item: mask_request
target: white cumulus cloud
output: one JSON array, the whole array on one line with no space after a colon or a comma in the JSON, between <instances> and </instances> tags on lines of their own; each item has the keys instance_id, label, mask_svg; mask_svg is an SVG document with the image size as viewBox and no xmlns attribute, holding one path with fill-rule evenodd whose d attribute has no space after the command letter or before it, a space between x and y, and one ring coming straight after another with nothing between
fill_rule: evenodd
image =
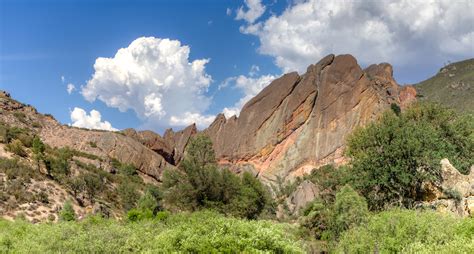
<instances>
[{"instance_id":1,"label":"white cumulus cloud","mask_svg":"<svg viewBox=\"0 0 474 254\"><path fill-rule=\"evenodd\" d=\"M240 90L244 94L233 106L229 107L225 107L222 112L228 118L234 115L239 115L240 111L245 104L247 102L255 96L275 79L277 78L277 76L268 74L256 77L259 70L259 67L255 65L252 65L248 76L242 75L237 76L228 78L221 84L220 88L228 87L231 84L232 88Z\"/></svg>"},{"instance_id":2,"label":"white cumulus cloud","mask_svg":"<svg viewBox=\"0 0 474 254\"><path fill-rule=\"evenodd\" d=\"M266 8L261 2L261 0L245 0L245 3L246 7L242 6L237 10L236 19L237 20L244 20L248 23L254 23L257 19L263 15L266 9ZM227 11L228 16L229 15L229 11Z\"/></svg>"},{"instance_id":3,"label":"white cumulus cloud","mask_svg":"<svg viewBox=\"0 0 474 254\"><path fill-rule=\"evenodd\" d=\"M152 37L140 37L132 42L128 47L119 49L114 57L108 58L101 57L96 59L94 66L95 71L91 78L83 88L81 92L85 99L91 102L97 99L103 101L107 106L116 108L123 112L130 109L136 112L137 116L144 121L145 125L158 128L171 126L181 126L190 123L191 119L200 127L205 127L210 116L202 114L209 106L212 99L205 95L212 80L211 76L204 71L209 59L198 59L193 61L189 61L190 48L177 40L164 39Z\"/></svg>"},{"instance_id":4,"label":"white cumulus cloud","mask_svg":"<svg viewBox=\"0 0 474 254\"><path fill-rule=\"evenodd\" d=\"M281 15L274 15L263 21L241 27L243 33L255 35L260 39L259 53L274 57L275 62L284 72L296 70L302 73L310 63L314 63L324 56L330 53L350 53L354 55L364 64L385 61L397 64L419 64L431 61L442 62L452 58L461 57L471 57L474 53L474 0L389 0L367 1L341 1L307 0L305 1L294 1Z\"/></svg>"},{"instance_id":5,"label":"white cumulus cloud","mask_svg":"<svg viewBox=\"0 0 474 254\"><path fill-rule=\"evenodd\" d=\"M70 116L72 123L71 125L76 127L92 129L96 129L112 131L117 131L117 129L113 128L109 121L102 121L100 112L96 110L91 110L88 116L87 112L84 109L76 107L75 107L73 111L71 111Z\"/></svg>"},{"instance_id":6,"label":"white cumulus cloud","mask_svg":"<svg viewBox=\"0 0 474 254\"><path fill-rule=\"evenodd\" d=\"M69 95L73 93L72 92L76 90L76 88L74 84L70 83L67 84L67 89L66 89Z\"/></svg>"}]
</instances>

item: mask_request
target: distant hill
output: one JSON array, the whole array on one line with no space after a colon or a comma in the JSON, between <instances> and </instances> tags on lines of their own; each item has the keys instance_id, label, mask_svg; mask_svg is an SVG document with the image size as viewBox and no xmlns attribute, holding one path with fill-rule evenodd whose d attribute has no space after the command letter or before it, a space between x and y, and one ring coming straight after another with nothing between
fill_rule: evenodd
<instances>
[{"instance_id":1,"label":"distant hill","mask_svg":"<svg viewBox=\"0 0 474 254\"><path fill-rule=\"evenodd\" d=\"M474 58L450 64L440 69L440 71L434 76L415 85L415 87L421 99L438 102L462 112L469 112L474 113Z\"/></svg>"}]
</instances>

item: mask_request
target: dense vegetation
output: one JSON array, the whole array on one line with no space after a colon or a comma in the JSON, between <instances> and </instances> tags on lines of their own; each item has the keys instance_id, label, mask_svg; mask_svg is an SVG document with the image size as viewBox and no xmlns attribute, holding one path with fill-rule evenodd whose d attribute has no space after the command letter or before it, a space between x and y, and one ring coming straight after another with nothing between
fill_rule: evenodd
<instances>
[{"instance_id":1,"label":"dense vegetation","mask_svg":"<svg viewBox=\"0 0 474 254\"><path fill-rule=\"evenodd\" d=\"M356 130L348 140L347 153L351 159L351 182L360 193L365 196L372 210L382 210L386 208L396 206L411 207L415 201L420 199L422 183L426 181L434 181L439 180L440 160L447 157L455 167L465 174L474 163L474 119L472 115L462 116L457 114L453 111L434 104L423 103L414 105L405 111L398 115L390 111L384 114L379 121L373 122L366 127Z\"/></svg>"},{"instance_id":2,"label":"dense vegetation","mask_svg":"<svg viewBox=\"0 0 474 254\"><path fill-rule=\"evenodd\" d=\"M62 222L55 224L47 223L36 225L21 221L9 222L0 220L0 253L110 253L131 253L135 252L162 253L180 252L187 253L235 253L239 252L254 253L261 251L273 253L303 253L303 249L295 234L296 230L293 226L269 221L251 221L228 218L214 212L202 211L193 213L181 213L158 219L148 219L137 222L122 222L96 217L92 217L80 222Z\"/></svg>"},{"instance_id":3,"label":"dense vegetation","mask_svg":"<svg viewBox=\"0 0 474 254\"><path fill-rule=\"evenodd\" d=\"M337 252L352 253L396 253L400 252L409 253L474 253L474 218L469 218L461 219L450 215L442 214L430 211L425 211L403 210L395 209L372 215L364 226L355 227L343 233L337 248Z\"/></svg>"},{"instance_id":4,"label":"dense vegetation","mask_svg":"<svg viewBox=\"0 0 474 254\"><path fill-rule=\"evenodd\" d=\"M474 96L474 58L450 64L444 67L434 76L415 85L418 95L421 100L440 103L446 106L454 109L460 112L467 112L474 113L474 100L472 99Z\"/></svg>"},{"instance_id":5,"label":"dense vegetation","mask_svg":"<svg viewBox=\"0 0 474 254\"><path fill-rule=\"evenodd\" d=\"M180 170L169 170L164 173L162 186L163 192L163 202L172 210L178 211L183 210L194 211L202 209L212 209L228 215L251 219L255 219L265 212L272 213L272 207L270 194L264 185L250 173L246 172L239 176L226 169L219 169L215 157L210 138L203 135L198 135L187 145L186 155L179 167Z\"/></svg>"},{"instance_id":6,"label":"dense vegetation","mask_svg":"<svg viewBox=\"0 0 474 254\"><path fill-rule=\"evenodd\" d=\"M59 222L55 224L45 223L34 226L22 220L12 222L0 221L0 252L91 252L226 253L245 252L300 253L306 251L326 251L338 253L474 253L474 218L458 218L429 211L411 210L416 202L421 200L423 183L440 181L440 160L447 157L455 167L465 173L474 162L474 118L470 115L461 115L435 104L420 103L402 111L395 105L376 121L355 131L348 139L347 154L350 159L349 164L338 167L327 165L319 168L289 184L284 184L282 178L272 189L275 199L270 194L269 189L248 171L239 175L218 167L210 138L198 134L187 145L184 158L177 170L165 170L160 187L144 184L134 165L123 164L113 158L105 158L111 162L113 170L109 173L80 159L104 160L93 155L67 148L52 148L42 143L40 139L23 129L0 125L0 142L7 144L7 148L17 156L13 159L0 159L0 172L6 175L9 183L0 185L0 204L14 197L19 202L48 202L42 193L32 196L23 189L28 180L49 178L68 188L74 199L66 201L58 212ZM294 225L278 222L276 216L277 206L284 207L285 201L303 180L316 184L320 195L297 214L284 218ZM107 219L108 211L79 221L70 201L82 204L109 202L124 214L122 221ZM34 164L30 165L23 162L30 155ZM46 173L40 173L38 168L46 168ZM459 199L454 191L450 196Z\"/></svg>"}]
</instances>

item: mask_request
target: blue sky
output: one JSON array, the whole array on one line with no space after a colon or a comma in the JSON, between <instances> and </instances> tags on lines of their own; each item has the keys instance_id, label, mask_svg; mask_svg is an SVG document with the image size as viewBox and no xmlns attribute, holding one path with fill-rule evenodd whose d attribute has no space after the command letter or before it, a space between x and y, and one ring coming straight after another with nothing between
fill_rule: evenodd
<instances>
[{"instance_id":1,"label":"blue sky","mask_svg":"<svg viewBox=\"0 0 474 254\"><path fill-rule=\"evenodd\" d=\"M393 63L396 80L401 84L421 81L436 73L445 62L473 57L474 17L471 1L460 1L445 12L442 0L427 6L421 4L407 6L403 1L386 11L372 1L361 8L360 2L340 1L332 7L317 0L311 1L230 1L220 0L198 1L88 1L44 1L0 0L0 88L9 91L15 99L34 105L40 112L53 114L60 122L68 124L76 121L79 127L102 128L95 123L106 121L119 130L128 127L152 129L161 133L168 127L179 129L193 119L203 122L199 126L204 127L214 115L226 108L234 112L238 111L248 97L254 96L272 78L291 70L302 71L307 64L317 62L320 57L332 52L355 54L362 66L385 61ZM185 69L183 73L173 73L179 66L172 65L166 73L155 74L166 67L154 64L137 73L126 74L141 79L117 80L123 72L117 61L110 61L95 69L94 64L99 57L113 58L120 48L126 48L138 38L153 38L145 43L136 43L141 50L168 43L166 39L180 43L171 45L177 50L189 45L189 55L179 55L188 67L194 60L208 60L201 71ZM176 81L183 74L180 87L172 83L157 90L148 82L172 76ZM164 51L145 56L152 62L157 54L163 54L165 59L176 59L177 55ZM410 12L419 14L420 18L407 21L401 14L410 16ZM88 114L93 109L100 112L101 117L98 121ZM106 69L111 76L92 76ZM71 83L76 89L69 94L66 87ZM121 90L130 88L128 95L120 95ZM75 107L82 109L75 112L73 120L71 114ZM85 96L81 86L86 87L89 96ZM137 60L134 66L139 69L142 62ZM184 105L181 110L174 108L180 103ZM154 98L146 97L147 93L154 93ZM315 21L322 25L314 27ZM440 16L445 22L438 22Z\"/></svg>"}]
</instances>

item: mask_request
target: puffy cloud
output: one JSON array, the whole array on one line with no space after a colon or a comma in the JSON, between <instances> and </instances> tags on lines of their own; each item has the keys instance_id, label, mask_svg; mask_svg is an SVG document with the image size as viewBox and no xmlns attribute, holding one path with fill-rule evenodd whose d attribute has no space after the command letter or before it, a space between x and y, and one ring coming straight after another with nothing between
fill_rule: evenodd
<instances>
[{"instance_id":1,"label":"puffy cloud","mask_svg":"<svg viewBox=\"0 0 474 254\"><path fill-rule=\"evenodd\" d=\"M199 126L204 127L209 116L201 115L210 105L211 99L204 95L213 79L205 71L205 65L210 61L206 59L200 59L189 61L190 48L176 40L164 39L152 37L142 37L133 41L128 47L119 49L113 58L97 58L94 67L95 71L92 77L83 88L81 92L85 99L91 102L98 99L104 102L107 106L116 108L123 112L131 109L135 111L138 117L144 121L146 126L157 128L172 125L178 126L188 124L191 118L196 121Z\"/></svg>"},{"instance_id":2,"label":"puffy cloud","mask_svg":"<svg viewBox=\"0 0 474 254\"><path fill-rule=\"evenodd\" d=\"M113 128L109 121L101 121L101 115L99 111L95 110L91 110L89 116L86 111L81 108L75 107L73 111L71 112L70 116L72 123L71 125L77 127L92 129L96 129L112 131L117 131L117 129Z\"/></svg>"},{"instance_id":3,"label":"puffy cloud","mask_svg":"<svg viewBox=\"0 0 474 254\"><path fill-rule=\"evenodd\" d=\"M474 52L474 2L469 0L410 0L346 1L306 0L308 1L296 1L291 5L280 15L271 17L261 22L241 27L241 32L258 36L260 43L259 52L274 57L276 65L286 72L295 70L303 72L309 64L313 63L329 53L352 53L364 64L386 61L398 64L419 64L431 61L443 62L451 58L472 56Z\"/></svg>"},{"instance_id":4,"label":"puffy cloud","mask_svg":"<svg viewBox=\"0 0 474 254\"><path fill-rule=\"evenodd\" d=\"M231 84L233 88L239 89L243 94L239 101L238 101L231 107L225 107L223 110L224 115L228 118L234 115L238 115L240 111L245 104L247 102L255 96L275 79L278 77L274 75L262 75L258 77L255 77L256 73L256 68L258 72L258 67L252 66L249 76L241 75L234 77L227 78L223 83L225 87Z\"/></svg>"},{"instance_id":5,"label":"puffy cloud","mask_svg":"<svg viewBox=\"0 0 474 254\"><path fill-rule=\"evenodd\" d=\"M181 117L171 116L170 121L171 125L180 126L187 126L194 123L199 126L202 127L206 127L212 123L216 116L212 115L202 115L198 113L193 113L187 112Z\"/></svg>"},{"instance_id":6,"label":"puffy cloud","mask_svg":"<svg viewBox=\"0 0 474 254\"><path fill-rule=\"evenodd\" d=\"M63 75L59 78L61 78L61 82L64 83L65 81L65 77Z\"/></svg>"},{"instance_id":7,"label":"puffy cloud","mask_svg":"<svg viewBox=\"0 0 474 254\"><path fill-rule=\"evenodd\" d=\"M76 88L74 84L70 83L68 83L67 86L67 90L68 94L72 94L73 91L77 89Z\"/></svg>"},{"instance_id":8,"label":"puffy cloud","mask_svg":"<svg viewBox=\"0 0 474 254\"><path fill-rule=\"evenodd\" d=\"M245 0L246 9L245 11L243 6L241 6L237 11L236 20L244 20L248 23L254 23L257 19L263 15L266 9L266 8L263 4L262 6L261 0ZM227 14L229 15L229 13L227 10Z\"/></svg>"}]
</instances>

